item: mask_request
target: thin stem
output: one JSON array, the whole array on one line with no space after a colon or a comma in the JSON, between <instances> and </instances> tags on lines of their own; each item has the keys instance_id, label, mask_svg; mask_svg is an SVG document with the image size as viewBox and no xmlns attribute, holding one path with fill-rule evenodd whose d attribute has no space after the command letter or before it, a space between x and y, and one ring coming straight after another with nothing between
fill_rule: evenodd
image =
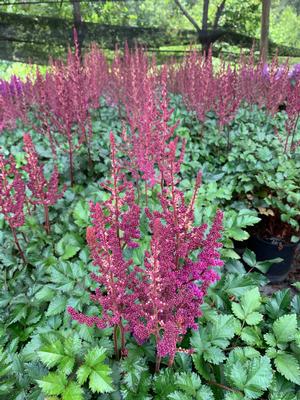
<instances>
[{"instance_id":1,"label":"thin stem","mask_svg":"<svg viewBox=\"0 0 300 400\"><path fill-rule=\"evenodd\" d=\"M49 213L49 209L47 205L44 205L44 210L45 226L45 230L48 235L50 232L50 228Z\"/></svg>"},{"instance_id":2,"label":"thin stem","mask_svg":"<svg viewBox=\"0 0 300 400\"><path fill-rule=\"evenodd\" d=\"M161 356L160 357L157 353L156 355L156 360L155 371L157 374L160 370Z\"/></svg>"},{"instance_id":3,"label":"thin stem","mask_svg":"<svg viewBox=\"0 0 300 400\"><path fill-rule=\"evenodd\" d=\"M69 155L70 173L70 178L71 186L75 185L74 184L74 174L73 157L73 150L72 139L70 129L69 127L68 132L68 137L69 151Z\"/></svg>"},{"instance_id":4,"label":"thin stem","mask_svg":"<svg viewBox=\"0 0 300 400\"><path fill-rule=\"evenodd\" d=\"M172 366L174 362L174 355L173 355L169 357L168 366L168 367L172 367Z\"/></svg>"},{"instance_id":5,"label":"thin stem","mask_svg":"<svg viewBox=\"0 0 300 400\"><path fill-rule=\"evenodd\" d=\"M226 128L227 133L226 131L227 135L227 151L229 154L230 148L230 131L228 125Z\"/></svg>"},{"instance_id":6,"label":"thin stem","mask_svg":"<svg viewBox=\"0 0 300 400\"><path fill-rule=\"evenodd\" d=\"M226 390L236 393L243 395L243 392L240 391L224 385L214 381L207 381L208 384L211 385L219 387L225 390Z\"/></svg>"},{"instance_id":7,"label":"thin stem","mask_svg":"<svg viewBox=\"0 0 300 400\"><path fill-rule=\"evenodd\" d=\"M292 135L291 144L290 148L291 152L293 151L294 143L294 139L296 130L298 123L299 118L299 114L298 114L293 128Z\"/></svg>"},{"instance_id":8,"label":"thin stem","mask_svg":"<svg viewBox=\"0 0 300 400\"><path fill-rule=\"evenodd\" d=\"M114 325L113 337L114 349L116 359L119 360L119 354L117 338L117 333L118 325Z\"/></svg>"},{"instance_id":9,"label":"thin stem","mask_svg":"<svg viewBox=\"0 0 300 400\"><path fill-rule=\"evenodd\" d=\"M148 207L148 185L146 180L145 182L145 197L146 207Z\"/></svg>"},{"instance_id":10,"label":"thin stem","mask_svg":"<svg viewBox=\"0 0 300 400\"><path fill-rule=\"evenodd\" d=\"M28 243L28 240L24 233L25 232L21 232L23 238L26 243Z\"/></svg>"},{"instance_id":11,"label":"thin stem","mask_svg":"<svg viewBox=\"0 0 300 400\"><path fill-rule=\"evenodd\" d=\"M25 265L26 263L26 261L23 250L22 250L19 242L17 238L16 231L14 227L10 225L11 230L13 235L16 246L19 252L24 263Z\"/></svg>"},{"instance_id":12,"label":"thin stem","mask_svg":"<svg viewBox=\"0 0 300 400\"><path fill-rule=\"evenodd\" d=\"M121 320L119 324L119 325L121 337L121 357L123 357L127 355L127 353L125 345L125 333L124 328Z\"/></svg>"}]
</instances>

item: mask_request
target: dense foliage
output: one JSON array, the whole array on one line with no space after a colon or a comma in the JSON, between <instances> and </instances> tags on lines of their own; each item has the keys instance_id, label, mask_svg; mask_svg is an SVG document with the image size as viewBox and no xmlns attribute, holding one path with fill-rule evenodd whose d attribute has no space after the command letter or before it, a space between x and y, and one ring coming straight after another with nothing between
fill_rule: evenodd
<instances>
[{"instance_id":1,"label":"dense foliage","mask_svg":"<svg viewBox=\"0 0 300 400\"><path fill-rule=\"evenodd\" d=\"M110 66L101 51L94 46L81 63L78 53L69 53L67 64L55 62L44 77L39 71L24 82L16 78L2 84L0 95L1 152L0 197L0 277L2 289L0 299L0 398L19 399L159 399L238 400L242 399L299 400L300 374L300 284L266 297L261 289L269 282L264 274L274 261L258 261L252 250L239 248L253 231L285 243L299 241L299 129L298 124L300 88L297 72L273 61L271 65L255 64L252 59L242 59L236 70L224 65L215 72L210 57L204 61L197 52L189 55L182 64L172 64L159 69L142 50L117 52Z\"/></svg>"}]
</instances>

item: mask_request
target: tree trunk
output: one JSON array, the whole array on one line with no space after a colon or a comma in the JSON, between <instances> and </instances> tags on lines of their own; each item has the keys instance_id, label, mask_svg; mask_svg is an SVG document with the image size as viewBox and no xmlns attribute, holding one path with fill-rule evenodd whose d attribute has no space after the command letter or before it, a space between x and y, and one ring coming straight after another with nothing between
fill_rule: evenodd
<instances>
[{"instance_id":1,"label":"tree trunk","mask_svg":"<svg viewBox=\"0 0 300 400\"><path fill-rule=\"evenodd\" d=\"M268 57L268 52L269 32L270 12L271 4L271 0L262 0L262 7L261 28L260 49L260 55L261 61L266 62Z\"/></svg>"}]
</instances>

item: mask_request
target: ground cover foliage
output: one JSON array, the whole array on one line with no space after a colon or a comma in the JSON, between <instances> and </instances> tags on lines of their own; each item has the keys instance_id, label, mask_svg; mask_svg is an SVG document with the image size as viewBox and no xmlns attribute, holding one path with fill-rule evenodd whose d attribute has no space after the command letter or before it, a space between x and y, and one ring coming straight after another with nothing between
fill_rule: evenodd
<instances>
[{"instance_id":1,"label":"ground cover foliage","mask_svg":"<svg viewBox=\"0 0 300 400\"><path fill-rule=\"evenodd\" d=\"M294 290L282 290L267 298L260 290L268 281L264 274L271 263L257 261L252 250L239 251L237 244L247 240L251 229L263 226L271 237L284 242L296 241L299 234L299 132L297 128L300 86L297 71L273 62L269 67L242 59L237 69L225 67L213 72L210 55L206 60L195 52L180 64L159 68L140 50L116 54L113 64L109 66L99 49L94 46L81 63L78 54L69 54L67 66L55 61L50 72L21 82L16 78L1 86L1 180L0 193L1 229L0 276L2 289L0 300L0 398L21 399L224 399L229 400L250 399L299 400L300 375L299 282L294 284Z\"/></svg>"}]
</instances>

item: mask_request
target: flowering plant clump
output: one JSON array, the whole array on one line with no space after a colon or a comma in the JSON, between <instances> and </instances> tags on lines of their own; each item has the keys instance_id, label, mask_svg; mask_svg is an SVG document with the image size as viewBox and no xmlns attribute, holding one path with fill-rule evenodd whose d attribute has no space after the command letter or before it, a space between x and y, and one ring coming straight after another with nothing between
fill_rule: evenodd
<instances>
[{"instance_id":1,"label":"flowering plant clump","mask_svg":"<svg viewBox=\"0 0 300 400\"><path fill-rule=\"evenodd\" d=\"M32 194L32 198L30 200L32 204L40 204L44 206L45 222L45 229L48 234L50 232L49 211L49 206L53 205L63 196L64 190L60 193L58 192L59 178L58 170L55 164L54 167L53 172L49 180L45 178L42 165L39 165L38 156L31 138L30 134L24 134L23 138L24 144L24 149L26 153L27 164L22 168L28 173L29 179L27 185Z\"/></svg>"},{"instance_id":2,"label":"flowering plant clump","mask_svg":"<svg viewBox=\"0 0 300 400\"><path fill-rule=\"evenodd\" d=\"M146 183L146 200L147 198L147 185L152 187L161 180L156 170L157 166L162 166L168 158L169 149L168 143L173 135L178 123L170 124L170 120L174 110L169 108L169 100L167 90L167 69L163 68L160 85L157 91L153 88L152 78L145 77L144 82L144 95L147 100L140 106L139 112L136 116L129 111L127 115L129 121L130 131L128 135L125 131L123 137L123 143L121 148L126 155L129 162L124 165L132 174L137 183L137 188L141 177ZM183 143L181 161L183 156L185 143Z\"/></svg>"},{"instance_id":3,"label":"flowering plant clump","mask_svg":"<svg viewBox=\"0 0 300 400\"><path fill-rule=\"evenodd\" d=\"M114 135L110 136L111 143L112 179L101 185L112 194L109 199L102 204L98 203L90 205L93 226L88 228L86 236L94 264L99 267L100 275L92 274L92 279L101 285L91 297L95 302L101 305L102 311L102 317L90 317L76 311L69 306L68 311L74 319L89 326L96 324L100 329L109 326L115 326L114 338L115 352L118 357L117 338L117 328L120 328L122 346L121 350L123 355L125 354L125 340L123 323L136 307L138 293L135 289L138 284L137 275L139 269L135 266L132 271L131 261L125 260L123 253L124 247L133 248L138 246L136 240L140 238L139 228L139 207L135 202L134 189L132 183L127 181L117 162Z\"/></svg>"},{"instance_id":4,"label":"flowering plant clump","mask_svg":"<svg viewBox=\"0 0 300 400\"><path fill-rule=\"evenodd\" d=\"M137 247L140 236L139 227L139 208L135 201L135 194L132 183L126 181L125 177L117 165L114 138L111 134L112 179L102 186L112 193L108 201L91 205L93 226L87 229L87 239L95 265L99 267L100 275L92 274L92 279L101 285L90 297L101 305L102 311L101 316L87 316L69 307L68 311L74 319L89 326L96 324L99 328L114 326L114 339L116 355L118 356L116 336L116 330L119 325L121 336L121 355L126 354L124 330L132 333L138 342L142 343L154 335L157 348L156 369L158 371L161 357L169 356L169 365L172 365L177 345L189 328L196 328L195 319L201 315L200 306L209 285L219 277L212 268L223 264L219 257L219 253L222 224L222 213L218 212L211 229L206 236L207 225L194 226L194 205L201 178L198 176L191 202L186 206L183 193L176 187L175 174L178 170L178 161L175 163L175 141L170 144L171 154L168 174L162 175L163 185L159 198L161 211L145 209L151 231L150 248L145 252L144 265L134 265L131 259L125 260L124 249ZM195 251L200 252L195 259Z\"/></svg>"},{"instance_id":5,"label":"flowering plant clump","mask_svg":"<svg viewBox=\"0 0 300 400\"><path fill-rule=\"evenodd\" d=\"M9 225L13 235L17 247L24 262L25 262L25 258L16 235L16 229L24 224L25 219L24 212L24 203L26 198L25 191L25 185L20 174L17 169L13 156L6 160L2 154L0 155L0 211Z\"/></svg>"}]
</instances>

